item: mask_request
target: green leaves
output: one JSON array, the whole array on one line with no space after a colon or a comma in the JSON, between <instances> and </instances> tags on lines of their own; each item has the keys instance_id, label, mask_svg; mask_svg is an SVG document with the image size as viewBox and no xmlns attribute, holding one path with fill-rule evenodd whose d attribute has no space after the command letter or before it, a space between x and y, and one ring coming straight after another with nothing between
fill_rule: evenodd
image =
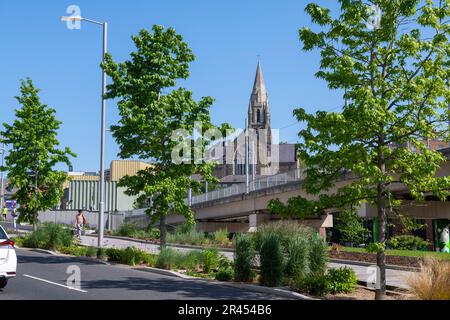
<instances>
[{"instance_id":1,"label":"green leaves","mask_svg":"<svg viewBox=\"0 0 450 320\"><path fill-rule=\"evenodd\" d=\"M184 214L189 223L193 223L193 212L184 202L188 190L200 191L200 183L190 178L193 174L201 174L206 181L216 182L211 173L212 164L194 162L195 151L204 151L209 141L202 141L196 144L196 149L193 145L187 146L191 151L188 163L180 164L172 162L172 152L180 142L171 138L176 131L187 133L189 139L195 129L195 122L201 122L203 132L214 127L211 122L209 110L214 101L212 97L205 97L196 102L191 91L178 86L178 81L188 77L190 64L195 58L184 39L171 28L165 29L160 26L153 26L152 31L141 30L138 35L132 37L136 47L129 60L117 64L109 55L102 66L113 81L108 87L107 98L119 98L118 106L121 118L118 125L112 127L113 135L120 147L120 156L124 158L136 157L147 160L152 159L153 165L145 170L140 171L136 176L123 178L119 183L127 188L127 193L138 197L138 204L145 205L151 197L151 204L147 211L154 221L170 213Z\"/></svg>"},{"instance_id":2,"label":"green leaves","mask_svg":"<svg viewBox=\"0 0 450 320\"><path fill-rule=\"evenodd\" d=\"M450 73L450 50L448 21L450 17L450 1L427 1L423 7L418 0L375 0L382 13L380 27L370 31L365 24L371 13L368 5L373 2L358 0L340 0L341 8L337 15L315 4L309 4L306 9L312 21L321 27L316 33L309 28L300 28L299 35L305 51L319 49L321 54L320 68L315 76L326 81L330 89L339 89L345 91L344 98L346 102L341 112L318 112L310 115L304 108L294 109L294 116L307 126L298 134L301 140L299 156L306 173L303 188L306 195L290 199L286 204L276 199L270 202L269 209L283 216L298 216L303 217L318 214L328 209L350 210L364 203L377 207L382 214L396 210L403 202L393 190L400 184L409 190L410 195L419 200L424 200L426 194L433 194L443 200L449 196L450 182L448 177L436 177L436 172L446 160L441 153L429 149L426 144L427 139L447 141L449 134L448 125L449 115L447 110L450 93L448 80Z\"/></svg>"},{"instance_id":3,"label":"green leaves","mask_svg":"<svg viewBox=\"0 0 450 320\"><path fill-rule=\"evenodd\" d=\"M330 10L326 8L323 8L313 3L311 3L306 6L305 10L311 17L312 21L322 26L328 24L332 22L332 20L330 16Z\"/></svg>"},{"instance_id":4,"label":"green leaves","mask_svg":"<svg viewBox=\"0 0 450 320\"><path fill-rule=\"evenodd\" d=\"M55 110L40 102L38 94L39 90L34 87L31 79L23 81L20 89L21 95L16 97L22 108L16 110L16 119L12 125L4 124L5 129L1 134L4 138L0 141L11 146L11 150L6 158L6 165L4 170L8 171L8 177L11 186L19 189L14 196L20 205L19 209L21 219L33 223L37 222L37 211L48 209L58 204L63 194L63 184L67 178L66 173L54 169L55 165L62 163L70 165L69 156L76 157L69 148L59 149L59 142L57 138L57 132L61 123L55 117ZM37 181L37 189L34 188Z\"/></svg>"}]
</instances>

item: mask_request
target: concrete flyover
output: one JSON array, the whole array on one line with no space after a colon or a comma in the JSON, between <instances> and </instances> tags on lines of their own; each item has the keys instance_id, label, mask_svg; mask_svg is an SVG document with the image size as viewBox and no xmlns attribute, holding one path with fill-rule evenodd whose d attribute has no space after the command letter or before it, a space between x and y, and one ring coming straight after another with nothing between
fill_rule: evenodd
<instances>
[{"instance_id":1,"label":"concrete flyover","mask_svg":"<svg viewBox=\"0 0 450 320\"><path fill-rule=\"evenodd\" d=\"M300 196L310 199L318 198L306 193L303 187L304 173L297 169L296 170L274 176L269 176L252 182L250 186L250 192L246 194L243 186L234 186L193 197L191 206L194 211L198 229L210 232L225 228L231 232L250 231L261 224L279 218L269 213L267 207L270 200L277 198L284 202L293 197ZM450 219L450 203L437 201L430 196L427 202L419 204L411 200L407 200L402 208L405 213L414 218L427 219ZM323 228L333 227L332 216L326 215L314 219L310 219L305 222L316 227L324 232ZM341 187L355 180L354 175L348 174L342 176L333 188L326 193L331 194ZM401 184L395 184L390 188L401 197L408 199L409 194L407 188ZM372 218L376 216L376 211L368 205L363 205L359 211L361 216L367 218ZM446 161L437 172L437 176L450 176L450 161ZM178 225L186 220L181 216L172 215L167 218L167 224ZM441 150L449 160L450 149Z\"/></svg>"}]
</instances>

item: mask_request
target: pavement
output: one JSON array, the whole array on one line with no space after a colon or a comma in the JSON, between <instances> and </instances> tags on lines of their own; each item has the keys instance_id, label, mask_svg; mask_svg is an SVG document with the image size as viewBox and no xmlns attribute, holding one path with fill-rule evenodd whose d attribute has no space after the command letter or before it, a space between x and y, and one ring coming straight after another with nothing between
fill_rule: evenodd
<instances>
[{"instance_id":1,"label":"pavement","mask_svg":"<svg viewBox=\"0 0 450 320\"><path fill-rule=\"evenodd\" d=\"M150 253L157 254L159 253L159 245L148 243L141 241L136 241L105 237L103 241L103 247L109 247L120 248L135 247ZM395 288L408 289L405 279L414 272L390 269L386 269L386 278L387 286ZM348 267L352 268L355 272L359 281L363 283L367 283L370 280L374 273L373 267L352 264L338 263L329 263L328 268ZM81 244L85 245L92 246L97 246L97 238L90 236L82 236ZM234 260L234 253L229 251L219 251L231 260ZM185 252L195 250L199 250L185 247L174 247L177 251Z\"/></svg>"},{"instance_id":2,"label":"pavement","mask_svg":"<svg viewBox=\"0 0 450 320\"><path fill-rule=\"evenodd\" d=\"M129 267L120 265L107 265L94 261L72 257L56 256L24 249L16 249L18 261L17 277L10 280L6 288L0 291L0 300L239 300L243 299L254 300L270 300L287 299L274 295L247 291L217 283L211 283L195 280L188 280L146 272L135 270ZM70 276L77 273L77 267L80 272L80 287L74 289Z\"/></svg>"},{"instance_id":3,"label":"pavement","mask_svg":"<svg viewBox=\"0 0 450 320\"><path fill-rule=\"evenodd\" d=\"M133 247L139 248L147 252L155 254L159 254L159 245L148 243L144 241L136 241L114 238L110 238L106 236L103 241L103 246L106 247L122 248ZM410 276L413 272L409 271L396 270L387 268L386 273L387 286L394 288L409 289L405 279ZM374 273L374 269L365 265L360 265L340 263L329 263L328 267L332 268L345 267L349 267L354 270L360 283L366 283L371 280L371 278ZM97 246L97 238L92 236L82 236L81 244L89 246ZM229 251L221 251L221 253L228 257L230 260L234 260L234 253ZM182 247L174 247L177 251L186 252L199 249L197 249ZM31 229L31 226L19 226L20 230L27 230ZM12 224L6 223L1 224L10 229L12 229Z\"/></svg>"}]
</instances>

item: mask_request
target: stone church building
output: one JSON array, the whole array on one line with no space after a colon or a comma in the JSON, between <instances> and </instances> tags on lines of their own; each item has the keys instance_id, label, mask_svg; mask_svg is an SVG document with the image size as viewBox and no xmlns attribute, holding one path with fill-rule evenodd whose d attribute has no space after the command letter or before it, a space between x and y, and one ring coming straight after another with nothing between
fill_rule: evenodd
<instances>
[{"instance_id":1,"label":"stone church building","mask_svg":"<svg viewBox=\"0 0 450 320\"><path fill-rule=\"evenodd\" d=\"M299 166L297 155L296 144L280 144L278 140L278 131L271 128L271 115L268 91L264 81L261 64L258 63L256 74L250 98L247 115L246 128L235 138L222 142L221 147L222 149L220 153L223 158L222 164L216 167L213 174L220 179L220 183L222 187L245 183L246 177L246 158L248 161L248 169L251 179L258 179L258 177L272 175L297 169Z\"/></svg>"}]
</instances>

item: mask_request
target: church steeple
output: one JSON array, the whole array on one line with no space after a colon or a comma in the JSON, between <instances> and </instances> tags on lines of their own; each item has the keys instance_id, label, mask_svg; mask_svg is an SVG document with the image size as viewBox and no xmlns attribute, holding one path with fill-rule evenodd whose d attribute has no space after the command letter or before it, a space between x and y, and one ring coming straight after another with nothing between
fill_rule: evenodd
<instances>
[{"instance_id":1,"label":"church steeple","mask_svg":"<svg viewBox=\"0 0 450 320\"><path fill-rule=\"evenodd\" d=\"M267 92L262 73L261 65L262 64L258 63L254 84L252 92L252 99L254 103L261 102L259 103L267 102L268 98Z\"/></svg>"},{"instance_id":2,"label":"church steeple","mask_svg":"<svg viewBox=\"0 0 450 320\"><path fill-rule=\"evenodd\" d=\"M258 129L270 129L270 114L268 94L266 88L263 77L261 65L258 61L258 64L254 83L249 105L248 116L248 127Z\"/></svg>"}]
</instances>

